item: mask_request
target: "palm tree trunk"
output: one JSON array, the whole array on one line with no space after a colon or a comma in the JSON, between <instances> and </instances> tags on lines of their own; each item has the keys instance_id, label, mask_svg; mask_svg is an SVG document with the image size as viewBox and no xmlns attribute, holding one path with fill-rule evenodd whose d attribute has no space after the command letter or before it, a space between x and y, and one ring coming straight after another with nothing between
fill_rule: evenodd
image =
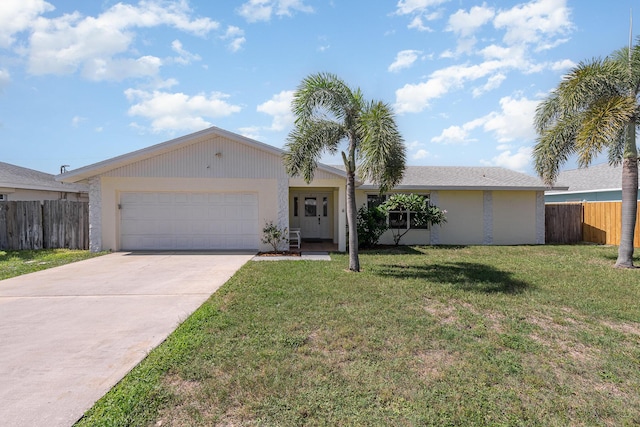
<instances>
[{"instance_id":1,"label":"palm tree trunk","mask_svg":"<svg viewBox=\"0 0 640 427\"><path fill-rule=\"evenodd\" d=\"M638 182L638 164L635 131L636 127L635 119L627 125L625 140L625 147L622 174L622 194L621 237L617 260L615 266L622 268L633 268L634 238L637 210Z\"/></svg>"},{"instance_id":2,"label":"palm tree trunk","mask_svg":"<svg viewBox=\"0 0 640 427\"><path fill-rule=\"evenodd\" d=\"M358 252L358 241L356 221L357 215L355 191L355 171L348 171L347 174L346 197L347 211L347 218L349 237L349 271L359 272L360 268Z\"/></svg>"}]
</instances>

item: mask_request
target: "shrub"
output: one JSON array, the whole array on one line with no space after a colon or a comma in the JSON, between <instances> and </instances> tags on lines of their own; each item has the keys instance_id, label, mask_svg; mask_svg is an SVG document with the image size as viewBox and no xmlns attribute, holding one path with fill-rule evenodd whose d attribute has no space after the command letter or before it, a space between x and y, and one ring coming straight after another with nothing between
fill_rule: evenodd
<instances>
[{"instance_id":1,"label":"shrub","mask_svg":"<svg viewBox=\"0 0 640 427\"><path fill-rule=\"evenodd\" d=\"M282 228L273 223L273 221L268 221L265 225L262 231L263 232L262 243L271 245L274 252L278 252L279 247L288 244L288 230L286 227Z\"/></svg>"},{"instance_id":2,"label":"shrub","mask_svg":"<svg viewBox=\"0 0 640 427\"><path fill-rule=\"evenodd\" d=\"M386 220L386 212L378 207L369 208L364 206L358 210L357 221L358 245L360 247L370 247L376 245L380 237L388 228Z\"/></svg>"}]
</instances>

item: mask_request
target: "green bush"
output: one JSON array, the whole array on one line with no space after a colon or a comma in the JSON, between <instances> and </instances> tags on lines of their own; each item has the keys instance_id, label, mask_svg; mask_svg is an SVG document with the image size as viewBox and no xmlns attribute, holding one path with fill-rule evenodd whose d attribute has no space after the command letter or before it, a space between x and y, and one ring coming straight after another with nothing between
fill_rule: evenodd
<instances>
[{"instance_id":1,"label":"green bush","mask_svg":"<svg viewBox=\"0 0 640 427\"><path fill-rule=\"evenodd\" d=\"M386 220L386 212L378 207L369 208L364 206L358 210L357 221L358 244L359 248L371 247L377 244L380 237L388 228Z\"/></svg>"},{"instance_id":2,"label":"green bush","mask_svg":"<svg viewBox=\"0 0 640 427\"><path fill-rule=\"evenodd\" d=\"M273 247L273 252L278 252L279 247L286 245L288 242L288 228L282 228L273 223L273 221L268 221L265 225L262 231L263 231L262 243L267 244Z\"/></svg>"}]
</instances>

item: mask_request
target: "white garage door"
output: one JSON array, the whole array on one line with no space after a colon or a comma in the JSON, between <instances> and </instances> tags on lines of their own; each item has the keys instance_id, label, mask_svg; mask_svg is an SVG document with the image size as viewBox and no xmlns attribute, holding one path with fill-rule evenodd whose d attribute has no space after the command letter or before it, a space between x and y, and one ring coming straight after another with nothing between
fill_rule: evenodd
<instances>
[{"instance_id":1,"label":"white garage door","mask_svg":"<svg viewBox=\"0 0 640 427\"><path fill-rule=\"evenodd\" d=\"M134 193L121 193L120 203L121 223L121 246L123 250L205 250L228 249L257 249L259 245L258 218L258 202L256 193Z\"/></svg>"}]
</instances>

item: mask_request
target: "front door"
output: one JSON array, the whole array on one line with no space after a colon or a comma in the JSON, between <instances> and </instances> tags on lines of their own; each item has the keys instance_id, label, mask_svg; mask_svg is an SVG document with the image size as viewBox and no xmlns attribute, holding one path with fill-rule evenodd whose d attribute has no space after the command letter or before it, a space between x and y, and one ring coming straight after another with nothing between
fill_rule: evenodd
<instances>
[{"instance_id":1,"label":"front door","mask_svg":"<svg viewBox=\"0 0 640 427\"><path fill-rule=\"evenodd\" d=\"M303 214L301 224L301 231L302 239L331 239L329 215L330 210L329 201L329 194L307 194L302 196L303 210Z\"/></svg>"}]
</instances>

